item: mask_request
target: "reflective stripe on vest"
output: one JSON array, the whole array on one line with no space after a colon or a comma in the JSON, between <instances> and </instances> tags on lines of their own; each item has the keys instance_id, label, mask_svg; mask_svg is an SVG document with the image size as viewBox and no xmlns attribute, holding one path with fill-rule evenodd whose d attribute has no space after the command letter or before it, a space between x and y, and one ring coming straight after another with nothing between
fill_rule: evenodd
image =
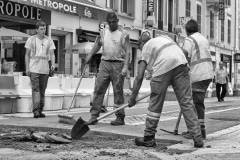
<instances>
[{"instance_id":1,"label":"reflective stripe on vest","mask_svg":"<svg viewBox=\"0 0 240 160\"><path fill-rule=\"evenodd\" d=\"M192 66L196 65L200 63L207 62L212 62L212 59L210 58L205 58L201 59L199 46L196 40L192 37L187 37L192 40L193 40L194 43L196 48L197 60L190 63L190 66Z\"/></svg>"},{"instance_id":2,"label":"reflective stripe on vest","mask_svg":"<svg viewBox=\"0 0 240 160\"><path fill-rule=\"evenodd\" d=\"M154 66L158 64L157 62L155 65L155 62L159 55L164 49L173 45L177 45L173 42L172 42L165 44L161 47L158 49L156 54L151 56L151 58L153 58L154 59L153 64ZM155 57L152 57L153 56Z\"/></svg>"}]
</instances>

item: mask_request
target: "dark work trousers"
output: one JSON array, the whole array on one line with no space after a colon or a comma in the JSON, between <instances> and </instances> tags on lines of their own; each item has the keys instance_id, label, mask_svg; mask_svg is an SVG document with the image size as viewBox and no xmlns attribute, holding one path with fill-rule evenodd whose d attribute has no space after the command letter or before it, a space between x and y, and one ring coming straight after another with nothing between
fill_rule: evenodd
<instances>
[{"instance_id":1,"label":"dark work trousers","mask_svg":"<svg viewBox=\"0 0 240 160\"><path fill-rule=\"evenodd\" d=\"M45 91L47 87L48 79L48 74L40 74L31 72L30 74L30 78L32 87L32 96L33 108L33 112L37 111L42 112L45 104Z\"/></svg>"},{"instance_id":2,"label":"dark work trousers","mask_svg":"<svg viewBox=\"0 0 240 160\"><path fill-rule=\"evenodd\" d=\"M120 61L108 61L102 60L99 67L99 72L97 77L96 84L94 90L94 94L92 106L90 110L92 117L98 117L101 111L102 103L103 105L104 96L107 90L110 83L111 82L113 87L114 99L114 107L117 108L123 104L124 102L123 88L124 78L121 74L122 68L123 70L124 63ZM125 115L125 113L123 109L116 112L116 115Z\"/></svg>"},{"instance_id":3,"label":"dark work trousers","mask_svg":"<svg viewBox=\"0 0 240 160\"><path fill-rule=\"evenodd\" d=\"M193 103L192 96L192 90L190 80L189 71L187 65L181 65L177 67L162 75L160 75L156 77L152 77L150 84L151 88L151 92L150 99L147 116L146 119L146 128L144 132L144 136L151 136L155 135L157 131L156 129L158 125L162 110L167 89L170 84L173 88L182 111L185 122L188 129L188 130L193 137L193 139L196 139L201 138L200 126L198 120L196 110Z\"/></svg>"},{"instance_id":4,"label":"dark work trousers","mask_svg":"<svg viewBox=\"0 0 240 160\"><path fill-rule=\"evenodd\" d=\"M223 99L224 99L225 95L226 95L227 89L226 90L227 84L226 83L224 84L217 83L216 86L216 92L218 100ZM222 93L221 91L222 88Z\"/></svg>"},{"instance_id":5,"label":"dark work trousers","mask_svg":"<svg viewBox=\"0 0 240 160\"><path fill-rule=\"evenodd\" d=\"M205 80L197 82L192 83L193 97L193 101L197 111L198 118L201 128L205 128L204 120L205 116L205 107L204 102L206 91L208 87L212 80L213 79L209 79Z\"/></svg>"}]
</instances>

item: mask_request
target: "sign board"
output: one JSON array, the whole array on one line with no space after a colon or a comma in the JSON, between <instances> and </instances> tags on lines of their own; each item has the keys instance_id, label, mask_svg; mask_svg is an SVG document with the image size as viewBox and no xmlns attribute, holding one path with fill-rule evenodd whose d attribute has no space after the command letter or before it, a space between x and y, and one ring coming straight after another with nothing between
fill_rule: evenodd
<instances>
[{"instance_id":1,"label":"sign board","mask_svg":"<svg viewBox=\"0 0 240 160\"><path fill-rule=\"evenodd\" d=\"M240 63L240 53L236 53L234 56L234 62L236 63Z\"/></svg>"},{"instance_id":2,"label":"sign board","mask_svg":"<svg viewBox=\"0 0 240 160\"><path fill-rule=\"evenodd\" d=\"M154 12L154 0L147 0L147 6L148 8L147 7L148 12Z\"/></svg>"},{"instance_id":3,"label":"sign board","mask_svg":"<svg viewBox=\"0 0 240 160\"><path fill-rule=\"evenodd\" d=\"M219 20L225 20L225 0L219 0Z\"/></svg>"}]
</instances>

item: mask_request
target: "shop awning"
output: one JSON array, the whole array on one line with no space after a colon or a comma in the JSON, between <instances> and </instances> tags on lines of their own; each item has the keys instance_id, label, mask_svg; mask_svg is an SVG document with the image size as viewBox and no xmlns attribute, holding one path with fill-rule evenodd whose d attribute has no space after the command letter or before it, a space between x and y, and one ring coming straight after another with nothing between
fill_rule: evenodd
<instances>
[{"instance_id":1,"label":"shop awning","mask_svg":"<svg viewBox=\"0 0 240 160\"><path fill-rule=\"evenodd\" d=\"M0 34L1 40L2 40L7 43L16 43L14 42L21 43L25 43L30 35L14 30L5 28L1 27L3 28L0 28Z\"/></svg>"},{"instance_id":2,"label":"shop awning","mask_svg":"<svg viewBox=\"0 0 240 160\"><path fill-rule=\"evenodd\" d=\"M65 53L69 53L70 50L70 53L85 54L89 54L91 51L95 43L93 42L84 42L82 43L78 43L74 45L70 46L66 48L63 49L67 52ZM102 53L102 48L97 52L98 53Z\"/></svg>"}]
</instances>

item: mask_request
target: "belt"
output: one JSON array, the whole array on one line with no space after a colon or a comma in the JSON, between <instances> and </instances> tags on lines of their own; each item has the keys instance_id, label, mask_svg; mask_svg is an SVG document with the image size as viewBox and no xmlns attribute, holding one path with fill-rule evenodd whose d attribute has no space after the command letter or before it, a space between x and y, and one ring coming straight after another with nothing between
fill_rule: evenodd
<instances>
[{"instance_id":1,"label":"belt","mask_svg":"<svg viewBox=\"0 0 240 160\"><path fill-rule=\"evenodd\" d=\"M121 63L125 61L117 60L106 60L102 59L105 61L110 62L117 62Z\"/></svg>"}]
</instances>

